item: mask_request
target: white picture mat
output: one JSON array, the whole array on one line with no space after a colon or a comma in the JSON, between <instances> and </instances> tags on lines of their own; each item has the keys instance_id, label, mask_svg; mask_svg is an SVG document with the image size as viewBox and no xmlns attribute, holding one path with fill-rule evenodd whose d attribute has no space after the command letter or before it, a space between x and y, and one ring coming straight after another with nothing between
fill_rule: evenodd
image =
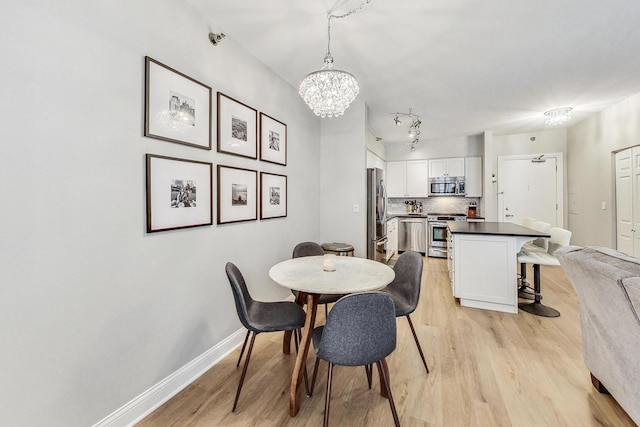
<instances>
[{"instance_id":1,"label":"white picture mat","mask_svg":"<svg viewBox=\"0 0 640 427\"><path fill-rule=\"evenodd\" d=\"M149 181L151 219L150 229L154 231L164 229L207 224L212 224L211 199L212 195L211 188L212 165L151 156L149 164ZM187 208L171 208L171 185L173 179L191 180L195 182L196 188L196 206Z\"/></svg>"},{"instance_id":2,"label":"white picture mat","mask_svg":"<svg viewBox=\"0 0 640 427\"><path fill-rule=\"evenodd\" d=\"M267 218L282 217L287 216L287 176L264 173L261 173L261 200L261 219ZM280 190L280 201L278 205L272 205L270 202L270 187L278 187Z\"/></svg>"},{"instance_id":3,"label":"white picture mat","mask_svg":"<svg viewBox=\"0 0 640 427\"><path fill-rule=\"evenodd\" d=\"M156 136L180 141L210 149L210 125L211 121L210 100L211 93L209 89L170 70L149 60L148 92L148 133L152 136ZM181 94L195 101L195 126L176 124L169 117L169 103L172 92Z\"/></svg>"},{"instance_id":4,"label":"white picture mat","mask_svg":"<svg viewBox=\"0 0 640 427\"><path fill-rule=\"evenodd\" d=\"M256 110L252 109L219 93L218 114L218 124L219 142L218 140L219 151L228 152L251 158L257 158L257 114ZM241 141L232 137L232 118L235 117L247 123L247 141Z\"/></svg>"},{"instance_id":5,"label":"white picture mat","mask_svg":"<svg viewBox=\"0 0 640 427\"><path fill-rule=\"evenodd\" d=\"M219 168L218 192L219 212L218 223L232 222L257 219L257 171L238 169L221 166ZM247 201L246 205L232 205L232 184L246 185L247 189Z\"/></svg>"},{"instance_id":6,"label":"white picture mat","mask_svg":"<svg viewBox=\"0 0 640 427\"><path fill-rule=\"evenodd\" d=\"M260 160L286 165L287 135L287 127L282 123L262 113L260 114L261 125L261 151ZM279 150L274 150L269 148L269 142L270 130L279 134Z\"/></svg>"}]
</instances>

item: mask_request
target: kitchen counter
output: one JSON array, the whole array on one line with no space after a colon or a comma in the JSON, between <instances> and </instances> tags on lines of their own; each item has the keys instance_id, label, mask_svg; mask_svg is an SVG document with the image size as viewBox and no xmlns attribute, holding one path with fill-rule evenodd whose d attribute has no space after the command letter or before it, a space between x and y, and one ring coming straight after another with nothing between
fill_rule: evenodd
<instances>
[{"instance_id":1,"label":"kitchen counter","mask_svg":"<svg viewBox=\"0 0 640 427\"><path fill-rule=\"evenodd\" d=\"M541 233L531 229L509 222L475 222L453 221L448 221L448 228L451 234L468 234L491 235L530 237L527 241L551 236L549 234Z\"/></svg>"},{"instance_id":2,"label":"kitchen counter","mask_svg":"<svg viewBox=\"0 0 640 427\"><path fill-rule=\"evenodd\" d=\"M511 223L489 222L458 222L451 221L447 223L449 232L448 241L448 268L454 297L459 298L461 306L512 313L518 313L517 284L517 254L525 242L550 235Z\"/></svg>"}]
</instances>

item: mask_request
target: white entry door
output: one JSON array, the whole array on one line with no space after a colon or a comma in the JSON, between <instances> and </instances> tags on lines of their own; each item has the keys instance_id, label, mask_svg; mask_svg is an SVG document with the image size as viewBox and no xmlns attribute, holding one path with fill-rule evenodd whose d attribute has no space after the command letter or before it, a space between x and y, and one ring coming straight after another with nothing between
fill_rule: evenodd
<instances>
[{"instance_id":1,"label":"white entry door","mask_svg":"<svg viewBox=\"0 0 640 427\"><path fill-rule=\"evenodd\" d=\"M552 153L539 156L502 156L498 158L498 215L500 221L521 224L524 217L533 217L539 220L547 222L553 227L563 227L562 204L562 188L562 153Z\"/></svg>"}]
</instances>

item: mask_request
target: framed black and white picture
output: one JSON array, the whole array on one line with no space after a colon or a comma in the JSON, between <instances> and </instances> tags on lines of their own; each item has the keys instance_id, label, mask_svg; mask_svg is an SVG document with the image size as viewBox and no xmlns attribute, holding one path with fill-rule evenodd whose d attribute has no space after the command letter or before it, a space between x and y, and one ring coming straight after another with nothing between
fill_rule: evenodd
<instances>
[{"instance_id":1,"label":"framed black and white picture","mask_svg":"<svg viewBox=\"0 0 640 427\"><path fill-rule=\"evenodd\" d=\"M287 125L263 113L260 113L260 160L282 165L286 165L287 159Z\"/></svg>"},{"instance_id":2,"label":"framed black and white picture","mask_svg":"<svg viewBox=\"0 0 640 427\"><path fill-rule=\"evenodd\" d=\"M149 154L146 155L147 233L207 225L212 225L212 164L210 163Z\"/></svg>"},{"instance_id":3,"label":"framed black and white picture","mask_svg":"<svg viewBox=\"0 0 640 427\"><path fill-rule=\"evenodd\" d=\"M260 219L266 219L283 217L287 217L287 176L283 175L260 172L260 198L261 202Z\"/></svg>"},{"instance_id":4,"label":"framed black and white picture","mask_svg":"<svg viewBox=\"0 0 640 427\"><path fill-rule=\"evenodd\" d=\"M257 184L257 171L229 166L217 165L217 223L220 224L256 220L257 218L257 201L258 197Z\"/></svg>"},{"instance_id":5,"label":"framed black and white picture","mask_svg":"<svg viewBox=\"0 0 640 427\"><path fill-rule=\"evenodd\" d=\"M204 149L211 150L211 121L212 89L208 86L147 56L145 60L145 122L144 135L150 137Z\"/></svg>"},{"instance_id":6,"label":"framed black and white picture","mask_svg":"<svg viewBox=\"0 0 640 427\"><path fill-rule=\"evenodd\" d=\"M235 155L255 159L257 159L257 110L254 109L218 91L217 98L217 151L223 153Z\"/></svg>"}]
</instances>

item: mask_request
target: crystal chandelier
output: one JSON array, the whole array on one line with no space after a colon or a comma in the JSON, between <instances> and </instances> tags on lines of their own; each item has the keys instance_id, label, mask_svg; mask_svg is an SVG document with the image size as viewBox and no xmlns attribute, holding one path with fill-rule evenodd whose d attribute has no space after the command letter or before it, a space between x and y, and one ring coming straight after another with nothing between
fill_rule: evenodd
<instances>
[{"instance_id":1,"label":"crystal chandelier","mask_svg":"<svg viewBox=\"0 0 640 427\"><path fill-rule=\"evenodd\" d=\"M572 108L570 107L562 107L547 111L543 114L547 117L544 123L551 125L562 125L566 123L571 117L570 112L571 114Z\"/></svg>"},{"instance_id":2,"label":"crystal chandelier","mask_svg":"<svg viewBox=\"0 0 640 427\"><path fill-rule=\"evenodd\" d=\"M313 110L315 114L323 118L328 117L335 117L343 115L346 110L359 93L359 86L354 76L347 72L335 68L333 58L330 52L331 32L331 18L343 18L350 15L363 8L363 7L372 0L367 0L357 8L343 15L328 15L328 47L324 62L322 69L311 73L306 76L301 83L299 89L299 93L309 107Z\"/></svg>"}]
</instances>

